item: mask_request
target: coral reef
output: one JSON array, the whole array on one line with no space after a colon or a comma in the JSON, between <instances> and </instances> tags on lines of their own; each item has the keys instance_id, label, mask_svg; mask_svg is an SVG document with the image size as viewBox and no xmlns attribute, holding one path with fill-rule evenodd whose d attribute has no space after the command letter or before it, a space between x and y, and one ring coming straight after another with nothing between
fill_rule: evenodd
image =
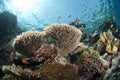
<instances>
[{"instance_id":1,"label":"coral reef","mask_svg":"<svg viewBox=\"0 0 120 80\"><path fill-rule=\"evenodd\" d=\"M66 56L73 51L74 51L75 47L76 49L81 38L82 32L78 29L73 26L66 24L53 24L51 25L47 28L45 30L46 36L51 37L55 44L55 45L58 49L60 54L64 56Z\"/></svg>"},{"instance_id":2,"label":"coral reef","mask_svg":"<svg viewBox=\"0 0 120 80\"><path fill-rule=\"evenodd\" d=\"M13 59L12 60L14 64L9 64L8 66L7 62L2 68L2 73L4 72L2 80L119 80L120 78L120 64L119 66L120 60L120 40L114 37L111 31L109 30L106 32L99 33L99 31L95 31L92 35L89 35L84 32L85 28L83 31L78 29L73 26L66 24L52 24L42 32L36 31L28 31L21 34L17 36L13 42L13 49L10 47L4 47L8 50L13 53L6 55ZM0 58L6 61L9 59ZM4 50L0 52L6 54ZM19 53L20 55L16 54ZM3 55L0 54L2 57ZM81 35L84 34L84 36ZM82 36L82 41L81 39Z\"/></svg>"},{"instance_id":3,"label":"coral reef","mask_svg":"<svg viewBox=\"0 0 120 80\"><path fill-rule=\"evenodd\" d=\"M43 66L43 67L41 71L41 79L44 80L79 80L78 73L77 69L75 68L76 67L70 64L68 64L64 65L54 61L52 62L47 64Z\"/></svg>"},{"instance_id":4,"label":"coral reef","mask_svg":"<svg viewBox=\"0 0 120 80\"><path fill-rule=\"evenodd\" d=\"M25 68L25 69L20 66L17 66L14 64L10 65L6 65L8 66L4 65L2 69L4 72L4 73L9 74L14 74L15 77L21 78L27 80L25 79L30 80L35 80L40 78L41 74L40 75L40 70L39 69L37 70L32 71L32 70Z\"/></svg>"},{"instance_id":5,"label":"coral reef","mask_svg":"<svg viewBox=\"0 0 120 80\"><path fill-rule=\"evenodd\" d=\"M77 61L75 63L78 67L80 77L83 79L87 80L91 78L92 78L93 75L97 73L102 74L104 71L104 67L100 59L100 56L98 52L93 49L93 47L91 47L89 48L82 53L80 53L80 55L78 57Z\"/></svg>"},{"instance_id":6,"label":"coral reef","mask_svg":"<svg viewBox=\"0 0 120 80\"><path fill-rule=\"evenodd\" d=\"M15 50L22 54L26 56L30 55L33 51L35 51L40 48L43 43L43 38L44 32L34 31L26 31L28 32L24 32L16 37L13 43L13 46Z\"/></svg>"}]
</instances>

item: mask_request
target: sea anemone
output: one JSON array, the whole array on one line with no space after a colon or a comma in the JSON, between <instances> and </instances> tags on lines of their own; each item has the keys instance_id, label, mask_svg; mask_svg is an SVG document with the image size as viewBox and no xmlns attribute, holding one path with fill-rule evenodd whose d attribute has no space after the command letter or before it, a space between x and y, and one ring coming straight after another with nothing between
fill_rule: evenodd
<instances>
[{"instance_id":1,"label":"sea anemone","mask_svg":"<svg viewBox=\"0 0 120 80\"><path fill-rule=\"evenodd\" d=\"M43 43L43 40L44 32L34 31L26 31L28 32L24 32L16 37L13 43L13 46L15 50L22 54L26 56L30 55L30 53L33 53L31 52L38 50L36 49L40 48Z\"/></svg>"},{"instance_id":2,"label":"sea anemone","mask_svg":"<svg viewBox=\"0 0 120 80\"><path fill-rule=\"evenodd\" d=\"M52 39L55 44L55 45L58 49L59 53L64 56L66 56L70 53L75 50L75 47L76 49L81 38L82 32L78 29L73 26L66 24L53 24L51 25L47 28L45 30L46 35L49 39L49 36L51 40Z\"/></svg>"}]
</instances>

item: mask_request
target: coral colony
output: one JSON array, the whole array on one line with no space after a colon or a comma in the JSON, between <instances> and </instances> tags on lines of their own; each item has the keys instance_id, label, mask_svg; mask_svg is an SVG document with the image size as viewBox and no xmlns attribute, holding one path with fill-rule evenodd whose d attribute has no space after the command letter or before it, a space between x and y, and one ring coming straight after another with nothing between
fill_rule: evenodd
<instances>
[{"instance_id":1,"label":"coral colony","mask_svg":"<svg viewBox=\"0 0 120 80\"><path fill-rule=\"evenodd\" d=\"M88 38L88 34L85 33L73 25L65 24L53 24L45 28L43 32L37 31L30 31L24 32L17 36L16 37L13 42L13 52L12 54L16 55L17 58L13 59L12 64L8 65L3 65L2 69L5 75L2 79L3 80L120 80L120 65L119 67L120 61L120 40L114 37L113 32L110 30L106 30L108 31L97 33L98 37L93 36L89 37ZM93 42L90 40L95 40L93 44L92 45ZM88 45L86 41L90 42L88 43ZM118 73L113 73L116 72Z\"/></svg>"}]
</instances>

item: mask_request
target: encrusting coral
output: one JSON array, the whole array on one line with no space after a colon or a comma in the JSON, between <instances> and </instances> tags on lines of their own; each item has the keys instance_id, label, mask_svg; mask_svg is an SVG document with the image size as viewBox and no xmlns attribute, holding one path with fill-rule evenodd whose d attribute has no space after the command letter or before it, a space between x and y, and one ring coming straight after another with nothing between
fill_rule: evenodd
<instances>
[{"instance_id":1,"label":"encrusting coral","mask_svg":"<svg viewBox=\"0 0 120 80\"><path fill-rule=\"evenodd\" d=\"M104 67L100 59L100 56L98 52L93 49L93 47L89 47L91 48L85 49L87 50L82 53L80 53L80 55L78 57L77 61L75 63L78 67L80 77L83 79L87 79L90 78L88 79L92 78L93 75L97 73L101 74L102 73L104 72Z\"/></svg>"},{"instance_id":2,"label":"encrusting coral","mask_svg":"<svg viewBox=\"0 0 120 80\"><path fill-rule=\"evenodd\" d=\"M53 62L45 64L42 69L41 72L41 79L44 80L79 80L77 68L73 65L72 64L68 64L64 65L59 63L60 62L53 61Z\"/></svg>"},{"instance_id":3,"label":"encrusting coral","mask_svg":"<svg viewBox=\"0 0 120 80\"><path fill-rule=\"evenodd\" d=\"M35 51L40 48L43 43L43 40L44 32L34 31L26 31L28 32L24 32L16 37L13 43L13 46L15 50L22 54L26 56L30 55L30 52L31 54L34 50Z\"/></svg>"},{"instance_id":4,"label":"encrusting coral","mask_svg":"<svg viewBox=\"0 0 120 80\"><path fill-rule=\"evenodd\" d=\"M29 69L26 68L24 70L21 66L17 66L14 64L12 65L4 65L2 68L3 72L7 74L14 74L15 77L18 77L23 79L24 80L24 79L27 80L25 79L30 80L35 80L40 78L41 74L40 75L40 70L31 71L33 70Z\"/></svg>"},{"instance_id":5,"label":"encrusting coral","mask_svg":"<svg viewBox=\"0 0 120 80\"><path fill-rule=\"evenodd\" d=\"M65 56L69 55L67 54L70 53L75 50L75 47L76 49L81 38L82 32L78 29L73 26L66 24L53 24L51 25L47 28L45 28L45 35L49 37L47 38L51 37L51 38L54 42L56 47L57 47L60 54L64 56Z\"/></svg>"}]
</instances>

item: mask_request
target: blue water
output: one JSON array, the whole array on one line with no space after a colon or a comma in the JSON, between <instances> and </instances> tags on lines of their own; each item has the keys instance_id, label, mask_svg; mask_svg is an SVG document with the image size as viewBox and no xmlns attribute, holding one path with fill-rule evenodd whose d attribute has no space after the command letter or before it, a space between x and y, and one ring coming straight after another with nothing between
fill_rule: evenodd
<instances>
[{"instance_id":1,"label":"blue water","mask_svg":"<svg viewBox=\"0 0 120 80\"><path fill-rule=\"evenodd\" d=\"M95 29L99 27L100 24L104 21L106 17L111 16L112 16L116 17L118 25L120 22L120 14L119 16L120 10L120 1L118 0L91 0L93 1L87 0L0 0L1 1L0 6L0 11L2 12L7 10L16 15L18 19L18 23L21 29L26 30L41 30L45 28L45 27L51 25L49 24L58 23L68 23L68 24L72 22L77 18L78 18L80 22L78 23L82 23L86 24L87 28L87 32L90 32ZM71 17L68 16L71 15Z\"/></svg>"}]
</instances>

